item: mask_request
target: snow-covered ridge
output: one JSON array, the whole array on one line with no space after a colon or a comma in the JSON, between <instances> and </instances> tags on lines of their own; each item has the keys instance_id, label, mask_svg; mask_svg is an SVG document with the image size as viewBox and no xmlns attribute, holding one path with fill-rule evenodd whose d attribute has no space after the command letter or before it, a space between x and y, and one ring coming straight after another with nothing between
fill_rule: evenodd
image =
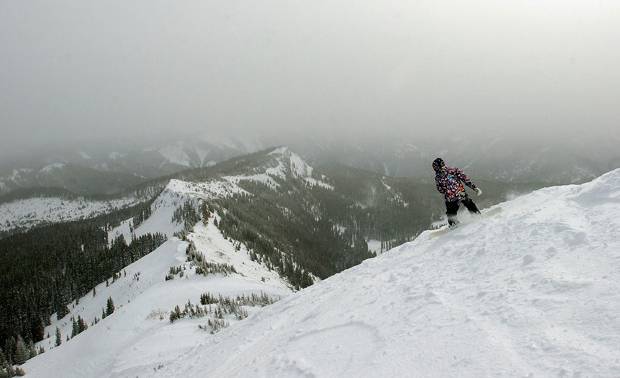
<instances>
[{"instance_id":1,"label":"snow-covered ridge","mask_svg":"<svg viewBox=\"0 0 620 378\"><path fill-rule=\"evenodd\" d=\"M128 196L128 197L110 200L91 200L81 197L71 199L56 197L35 197L26 199L22 199L0 204L0 231L9 231L15 229L28 229L42 224L72 221L90 218L124 208L135 205L144 200L135 196Z\"/></svg>"},{"instance_id":2,"label":"snow-covered ridge","mask_svg":"<svg viewBox=\"0 0 620 378\"><path fill-rule=\"evenodd\" d=\"M317 178L313 176L314 169L298 155L287 148L289 147L279 147L268 153L273 157L272 165L264 167L255 173L230 176L225 176L224 179L232 183L237 184L242 181L251 181L261 183L275 189L280 186L275 179L285 180L290 177L304 181L308 186L318 186L330 190L334 190L333 186L326 182L326 177L322 176Z\"/></svg>"},{"instance_id":3,"label":"snow-covered ridge","mask_svg":"<svg viewBox=\"0 0 620 378\"><path fill-rule=\"evenodd\" d=\"M178 232L182 230L182 225L172 222L174 212L181 206L188 201L196 201L229 197L235 194L247 193L245 190L234 184L224 180L212 180L198 183L185 181L172 178L151 205L152 215L142 223L139 228L132 231L133 225L133 220L129 219L123 222L108 233L108 240L110 243L121 234L128 243L134 237L138 237L148 233L162 233L168 237L172 237Z\"/></svg>"},{"instance_id":4,"label":"snow-covered ridge","mask_svg":"<svg viewBox=\"0 0 620 378\"><path fill-rule=\"evenodd\" d=\"M199 198L203 199L228 197L233 195L247 192L238 185L241 181L251 181L264 183L275 189L279 186L275 179L285 180L289 177L302 180L310 186L320 186L326 189L333 189L323 176L317 178L313 177L313 168L297 155L284 147L274 150L269 154L273 157L272 164L260 168L255 172L244 174L211 179L207 181L198 183L172 179L165 188L161 197L158 201L172 197L179 198L175 205L183 198ZM16 229L28 229L42 224L71 221L90 218L119 209L134 205L145 200L134 196L130 196L123 198L103 201L91 200L84 198L66 199L58 197L36 197L0 204L0 232ZM52 174L54 169L59 169L61 165L53 164L43 169ZM155 202L155 209L161 205ZM14 171L14 176L21 172Z\"/></svg>"},{"instance_id":5,"label":"snow-covered ridge","mask_svg":"<svg viewBox=\"0 0 620 378\"><path fill-rule=\"evenodd\" d=\"M261 377L343 377L411 376L422 377L544 377L557 376L580 377L616 377L620 375L620 291L620 170L615 170L587 184L546 188L499 205L478 219L473 219L447 234L435 237L431 231L424 232L417 239L319 283L275 304L216 336L215 340L206 340L151 374L156 377L244 377L249 374Z\"/></svg>"}]
</instances>

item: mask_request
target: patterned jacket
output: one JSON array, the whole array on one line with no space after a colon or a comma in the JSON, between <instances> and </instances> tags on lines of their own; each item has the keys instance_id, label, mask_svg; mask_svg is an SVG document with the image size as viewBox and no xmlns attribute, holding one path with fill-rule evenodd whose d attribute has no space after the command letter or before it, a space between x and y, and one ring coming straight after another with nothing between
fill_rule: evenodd
<instances>
[{"instance_id":1,"label":"patterned jacket","mask_svg":"<svg viewBox=\"0 0 620 378\"><path fill-rule=\"evenodd\" d=\"M444 195L446 201L451 202L456 201L466 196L464 184L472 189L476 190L476 185L471 182L471 181L460 169L451 167L445 167L445 169L436 172L435 178L437 190Z\"/></svg>"}]
</instances>

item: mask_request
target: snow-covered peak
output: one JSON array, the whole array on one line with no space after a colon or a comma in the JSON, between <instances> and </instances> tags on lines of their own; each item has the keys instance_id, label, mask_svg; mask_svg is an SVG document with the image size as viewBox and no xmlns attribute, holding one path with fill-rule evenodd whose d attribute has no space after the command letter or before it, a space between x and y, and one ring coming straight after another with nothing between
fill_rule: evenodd
<instances>
[{"instance_id":1,"label":"snow-covered peak","mask_svg":"<svg viewBox=\"0 0 620 378\"><path fill-rule=\"evenodd\" d=\"M277 180L283 180L292 179L301 180L310 186L319 186L332 191L333 186L326 182L326 177L313 177L314 169L297 154L293 152L287 147L278 147L267 154L269 158L263 165L254 168L245 173L227 176L223 177L228 181L235 184L245 181L251 181L264 184L276 190L280 186Z\"/></svg>"},{"instance_id":2,"label":"snow-covered peak","mask_svg":"<svg viewBox=\"0 0 620 378\"><path fill-rule=\"evenodd\" d=\"M297 154L292 152L288 147L284 146L275 149L268 154L276 157L287 167L288 167L288 171L292 173L294 177L301 178L312 177L313 168L307 163Z\"/></svg>"},{"instance_id":3,"label":"snow-covered peak","mask_svg":"<svg viewBox=\"0 0 620 378\"><path fill-rule=\"evenodd\" d=\"M48 174L56 170L64 168L66 165L65 163L57 162L58 163L54 163L44 166L40 171L41 173L45 173Z\"/></svg>"},{"instance_id":4,"label":"snow-covered peak","mask_svg":"<svg viewBox=\"0 0 620 378\"><path fill-rule=\"evenodd\" d=\"M620 316L620 216L620 170L615 170L587 184L546 188L493 207L478 218L463 217L462 226L441 236L432 231L424 232L415 240L315 285L279 302L216 336L215 340L203 343L152 373L156 377L241 376L336 377L416 376L421 377L540 377L559 376L582 377L617 377L620 370Z\"/></svg>"}]
</instances>

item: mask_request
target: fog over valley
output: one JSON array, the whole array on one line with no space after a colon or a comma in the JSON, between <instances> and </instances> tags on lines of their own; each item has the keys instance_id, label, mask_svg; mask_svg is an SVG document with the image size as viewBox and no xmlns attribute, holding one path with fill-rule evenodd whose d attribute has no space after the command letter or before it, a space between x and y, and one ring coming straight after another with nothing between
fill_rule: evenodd
<instances>
[{"instance_id":1,"label":"fog over valley","mask_svg":"<svg viewBox=\"0 0 620 378\"><path fill-rule=\"evenodd\" d=\"M109 2L88 4L74 0L63 0L52 3L33 1L0 3L0 79L3 89L0 94L1 155L4 160L79 146L106 146L109 153L119 146L147 147L153 143L200 137L260 138L262 145L317 143L343 143L372 146L368 141L405 141L417 145L434 142L438 151L455 149L462 140L476 149L501 137L509 147L549 145L567 150L587 146L588 152L599 151L600 141L617 143L620 117L616 104L620 94L620 49L619 5L613 1L555 1L498 3L493 1L312 1L185 1L173 4L162 1Z\"/></svg>"}]
</instances>

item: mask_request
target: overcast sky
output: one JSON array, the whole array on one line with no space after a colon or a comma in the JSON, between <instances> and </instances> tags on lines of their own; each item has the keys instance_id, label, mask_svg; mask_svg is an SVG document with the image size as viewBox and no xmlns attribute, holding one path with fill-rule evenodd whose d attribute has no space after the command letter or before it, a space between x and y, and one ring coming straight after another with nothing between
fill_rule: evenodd
<instances>
[{"instance_id":1,"label":"overcast sky","mask_svg":"<svg viewBox=\"0 0 620 378\"><path fill-rule=\"evenodd\" d=\"M229 0L216 1L106 0L0 0L0 148L5 154L57 143L115 137L162 136L171 133L245 132L271 134L343 136L355 132L373 135L377 133L431 135L497 133L522 137L618 133L620 126L620 1L608 0L421 1Z\"/></svg>"}]
</instances>

